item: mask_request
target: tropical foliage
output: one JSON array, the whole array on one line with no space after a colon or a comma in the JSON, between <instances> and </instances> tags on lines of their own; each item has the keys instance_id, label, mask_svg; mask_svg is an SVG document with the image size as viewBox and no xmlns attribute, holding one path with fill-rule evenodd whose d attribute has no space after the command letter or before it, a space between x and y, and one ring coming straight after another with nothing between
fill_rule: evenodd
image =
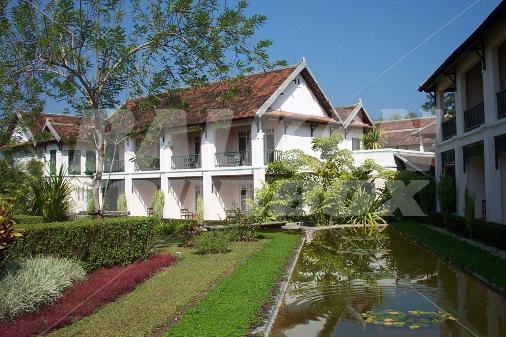
<instances>
[{"instance_id":1,"label":"tropical foliage","mask_svg":"<svg viewBox=\"0 0 506 337\"><path fill-rule=\"evenodd\" d=\"M373 128L364 133L362 140L365 149L378 149L382 148L385 143L383 130L378 128Z\"/></svg>"},{"instance_id":2,"label":"tropical foliage","mask_svg":"<svg viewBox=\"0 0 506 337\"><path fill-rule=\"evenodd\" d=\"M343 140L336 136L322 138L314 138L312 145L312 150L321 155L318 157L309 155L297 150L287 152L280 161L269 164L268 171L275 179L265 184L257 193L257 198L250 211L261 220L283 217L300 217L307 213L311 214L315 223L319 225L348 222L374 225L384 222L382 218L384 211L382 207L383 193L374 187L372 172L384 170L372 161L366 161L361 165L355 167L351 151L341 148L338 144Z\"/></svg>"},{"instance_id":3,"label":"tropical foliage","mask_svg":"<svg viewBox=\"0 0 506 337\"><path fill-rule=\"evenodd\" d=\"M34 189L38 186L32 186L32 193L36 194L40 199L35 200L35 203L42 205L42 216L46 222L63 221L67 219L71 210L70 196L72 191L72 187L69 179L65 175L65 168L61 167L57 174L48 176L41 179L41 185L37 187L40 189L40 193L36 193Z\"/></svg>"},{"instance_id":4,"label":"tropical foliage","mask_svg":"<svg viewBox=\"0 0 506 337\"><path fill-rule=\"evenodd\" d=\"M117 210L121 212L126 212L127 210L127 202L126 197L124 194L120 194L117 199ZM91 197L89 200L93 200Z\"/></svg>"},{"instance_id":5,"label":"tropical foliage","mask_svg":"<svg viewBox=\"0 0 506 337\"><path fill-rule=\"evenodd\" d=\"M22 236L18 231L14 229L14 222L7 212L4 209L0 208L0 264L4 260L7 252L8 247L15 241L17 237Z\"/></svg>"},{"instance_id":6,"label":"tropical foliage","mask_svg":"<svg viewBox=\"0 0 506 337\"><path fill-rule=\"evenodd\" d=\"M229 234L223 231L212 231L208 232L205 232L201 234L194 238L193 243L197 254L203 255L207 254L226 253L230 251L230 242L231 242Z\"/></svg>"},{"instance_id":7,"label":"tropical foliage","mask_svg":"<svg viewBox=\"0 0 506 337\"><path fill-rule=\"evenodd\" d=\"M476 225L475 206L475 193L471 192L466 188L465 190L464 201L464 211L466 228L470 236L473 236L473 229L474 229Z\"/></svg>"},{"instance_id":8,"label":"tropical foliage","mask_svg":"<svg viewBox=\"0 0 506 337\"><path fill-rule=\"evenodd\" d=\"M445 175L441 175L439 183L437 187L438 198L442 216L445 226L447 226L452 211L455 203L455 188L453 180L450 176Z\"/></svg>"}]
</instances>

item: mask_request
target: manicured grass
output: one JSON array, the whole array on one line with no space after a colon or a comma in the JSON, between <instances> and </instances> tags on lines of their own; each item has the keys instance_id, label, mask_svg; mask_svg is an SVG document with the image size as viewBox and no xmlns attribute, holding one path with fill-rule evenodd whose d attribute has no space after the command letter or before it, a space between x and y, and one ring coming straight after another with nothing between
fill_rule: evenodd
<instances>
[{"instance_id":1,"label":"manicured grass","mask_svg":"<svg viewBox=\"0 0 506 337\"><path fill-rule=\"evenodd\" d=\"M506 261L479 248L440 232L433 230L429 226L412 222L404 221L392 222L393 227L407 234L420 243L433 251L456 266L478 275L498 287L506 291L506 271L504 267L506 265Z\"/></svg>"},{"instance_id":2,"label":"manicured grass","mask_svg":"<svg viewBox=\"0 0 506 337\"><path fill-rule=\"evenodd\" d=\"M242 262L271 241L269 240L262 240L257 242L245 243L241 242L232 244L230 253L201 256L194 254L192 249L183 248L172 245L164 250L169 253L182 252L182 258L176 264L152 277L134 290L115 301L106 305L92 315L64 328L54 331L50 336L94 336L109 337L114 336L129 337L151 336L155 333L163 334L174 321L190 306L202 298Z\"/></svg>"},{"instance_id":3,"label":"manicured grass","mask_svg":"<svg viewBox=\"0 0 506 337\"><path fill-rule=\"evenodd\" d=\"M167 333L164 337L224 337L245 336L251 326L255 321L256 314L262 306L270 297L270 291L288 260L300 238L296 235L284 234L277 234L265 248L257 253L238 268L234 273L219 284L206 298L190 309L176 325Z\"/></svg>"}]
</instances>

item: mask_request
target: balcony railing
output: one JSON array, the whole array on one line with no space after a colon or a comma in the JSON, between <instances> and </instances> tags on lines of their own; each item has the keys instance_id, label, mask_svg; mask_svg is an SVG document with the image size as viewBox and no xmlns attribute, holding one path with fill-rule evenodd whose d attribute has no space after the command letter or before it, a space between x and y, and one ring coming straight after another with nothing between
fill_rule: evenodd
<instances>
[{"instance_id":1,"label":"balcony railing","mask_svg":"<svg viewBox=\"0 0 506 337\"><path fill-rule=\"evenodd\" d=\"M464 128L466 132L476 128L480 126L480 125L484 123L484 104L483 102L465 111L464 112Z\"/></svg>"},{"instance_id":2,"label":"balcony railing","mask_svg":"<svg viewBox=\"0 0 506 337\"><path fill-rule=\"evenodd\" d=\"M216 158L216 166L221 167L247 166L249 166L252 164L251 155L251 151L238 151L234 152L217 153L215 154Z\"/></svg>"},{"instance_id":3,"label":"balcony railing","mask_svg":"<svg viewBox=\"0 0 506 337\"><path fill-rule=\"evenodd\" d=\"M506 117L506 90L500 91L502 92L497 93L497 99L498 115L498 119L501 119Z\"/></svg>"},{"instance_id":4,"label":"balcony railing","mask_svg":"<svg viewBox=\"0 0 506 337\"><path fill-rule=\"evenodd\" d=\"M119 159L115 160L107 159L104 162L104 172L124 172L124 160Z\"/></svg>"},{"instance_id":5,"label":"balcony railing","mask_svg":"<svg viewBox=\"0 0 506 337\"><path fill-rule=\"evenodd\" d=\"M201 166L200 154L195 154L194 155L178 156L172 156L171 159L171 170L186 169L191 169L200 168Z\"/></svg>"},{"instance_id":6,"label":"balcony railing","mask_svg":"<svg viewBox=\"0 0 506 337\"><path fill-rule=\"evenodd\" d=\"M443 121L442 126L442 140L446 140L456 135L456 119L457 118L453 117L445 121Z\"/></svg>"},{"instance_id":7,"label":"balcony railing","mask_svg":"<svg viewBox=\"0 0 506 337\"><path fill-rule=\"evenodd\" d=\"M138 171L158 171L160 168L160 159L158 158L152 158L144 162L142 162L136 163L136 167Z\"/></svg>"},{"instance_id":8,"label":"balcony railing","mask_svg":"<svg viewBox=\"0 0 506 337\"><path fill-rule=\"evenodd\" d=\"M283 152L279 150L266 150L264 154L264 163L266 164L277 161L281 160Z\"/></svg>"}]
</instances>

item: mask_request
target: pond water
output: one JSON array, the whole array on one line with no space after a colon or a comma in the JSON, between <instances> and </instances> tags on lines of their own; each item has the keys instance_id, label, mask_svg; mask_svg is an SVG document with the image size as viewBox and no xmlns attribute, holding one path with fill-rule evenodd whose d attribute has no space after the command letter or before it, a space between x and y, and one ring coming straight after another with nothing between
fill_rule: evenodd
<instances>
[{"instance_id":1,"label":"pond water","mask_svg":"<svg viewBox=\"0 0 506 337\"><path fill-rule=\"evenodd\" d=\"M367 336L474 337L506 337L506 298L495 292L475 278L451 266L432 253L393 229L368 235L360 228L317 231L311 242L306 243L299 257L286 294L270 335L272 337L363 337Z\"/></svg>"}]
</instances>

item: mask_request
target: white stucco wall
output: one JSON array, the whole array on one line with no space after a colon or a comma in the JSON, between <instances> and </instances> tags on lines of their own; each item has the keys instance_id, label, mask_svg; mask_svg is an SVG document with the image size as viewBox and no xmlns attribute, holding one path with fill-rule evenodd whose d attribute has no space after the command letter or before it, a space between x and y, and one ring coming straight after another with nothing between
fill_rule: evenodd
<instances>
[{"instance_id":1,"label":"white stucco wall","mask_svg":"<svg viewBox=\"0 0 506 337\"><path fill-rule=\"evenodd\" d=\"M341 147L347 149L352 150L352 139L354 138L358 138L362 140L362 139L363 135L363 129L361 128L348 128L346 131L346 136L341 145ZM362 141L361 140L361 145L362 143Z\"/></svg>"},{"instance_id":2,"label":"white stucco wall","mask_svg":"<svg viewBox=\"0 0 506 337\"><path fill-rule=\"evenodd\" d=\"M298 75L288 86L283 92L273 103L270 108L273 110L305 114L317 116L327 116L325 111L319 103L316 97L307 85L302 76Z\"/></svg>"}]
</instances>

